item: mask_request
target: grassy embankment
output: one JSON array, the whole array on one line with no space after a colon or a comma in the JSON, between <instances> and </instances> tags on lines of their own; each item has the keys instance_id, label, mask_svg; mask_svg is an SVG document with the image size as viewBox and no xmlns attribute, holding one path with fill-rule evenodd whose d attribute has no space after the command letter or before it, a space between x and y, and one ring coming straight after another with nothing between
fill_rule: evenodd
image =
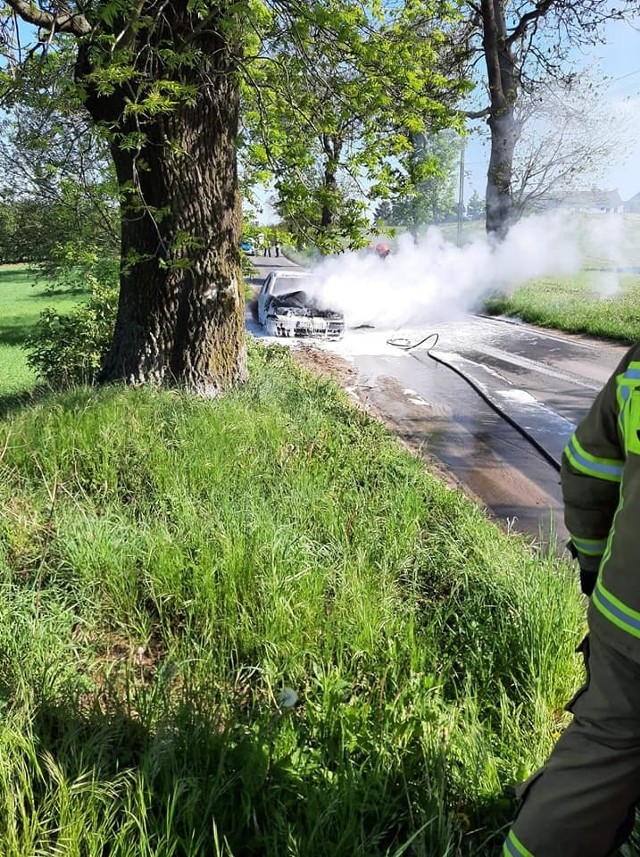
<instances>
[{"instance_id":1,"label":"grassy embankment","mask_svg":"<svg viewBox=\"0 0 640 857\"><path fill-rule=\"evenodd\" d=\"M59 294L52 296L45 291L43 282L32 288L35 276L26 265L0 266L0 415L7 403L32 389L36 379L26 360L27 355L23 346L41 311L48 307L54 307L62 312L70 310L79 300L78 295Z\"/></svg>"},{"instance_id":2,"label":"grassy embankment","mask_svg":"<svg viewBox=\"0 0 640 857\"><path fill-rule=\"evenodd\" d=\"M495 854L513 807L502 791L542 761L562 720L561 705L580 677L574 649L584 617L574 580L553 559L536 557L524 542L504 534L464 497L435 480L374 421L355 410L335 386L296 370L287 351L252 347L250 384L212 404L170 392L77 389L32 403L0 421L0 851L4 857L51 854L122 857L251 856L343 857L409 854L436 857Z\"/></svg>"},{"instance_id":3,"label":"grassy embankment","mask_svg":"<svg viewBox=\"0 0 640 857\"><path fill-rule=\"evenodd\" d=\"M518 289L510 296L499 296L488 301L487 308L490 313L516 316L534 324L631 343L640 339L640 215L618 215L620 224L618 257L616 263L590 249L586 236L584 240L585 260L583 270L574 276L561 277L556 276L530 282ZM585 222L593 229L598 216L593 216ZM605 215L602 215L603 228L610 229Z\"/></svg>"}]
</instances>

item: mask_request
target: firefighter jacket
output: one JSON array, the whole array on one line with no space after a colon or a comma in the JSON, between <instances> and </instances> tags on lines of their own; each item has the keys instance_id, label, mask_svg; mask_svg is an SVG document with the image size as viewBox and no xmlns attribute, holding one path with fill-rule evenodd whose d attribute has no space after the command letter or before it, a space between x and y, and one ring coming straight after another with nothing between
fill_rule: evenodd
<instances>
[{"instance_id":1,"label":"firefighter jacket","mask_svg":"<svg viewBox=\"0 0 640 857\"><path fill-rule=\"evenodd\" d=\"M640 661L640 342L630 349L593 404L585 419L579 424L564 451L562 459L562 485L565 508L565 521L582 568L599 572L589 607L590 630L636 661Z\"/></svg>"}]
</instances>

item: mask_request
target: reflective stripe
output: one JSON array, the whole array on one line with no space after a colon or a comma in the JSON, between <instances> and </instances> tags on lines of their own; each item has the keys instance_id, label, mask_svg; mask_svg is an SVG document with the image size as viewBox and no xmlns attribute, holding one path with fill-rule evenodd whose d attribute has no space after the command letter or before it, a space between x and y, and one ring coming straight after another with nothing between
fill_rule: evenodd
<instances>
[{"instance_id":1,"label":"reflective stripe","mask_svg":"<svg viewBox=\"0 0 640 857\"><path fill-rule=\"evenodd\" d=\"M572 534L571 539L573 544L578 551L589 556L600 556L604 553L607 543L607 539L596 540L577 537Z\"/></svg>"},{"instance_id":2,"label":"reflective stripe","mask_svg":"<svg viewBox=\"0 0 640 857\"><path fill-rule=\"evenodd\" d=\"M606 590L599 577L592 598L594 604L603 615L610 621L618 627L635 637L640 638L640 613L630 608Z\"/></svg>"},{"instance_id":3,"label":"reflective stripe","mask_svg":"<svg viewBox=\"0 0 640 857\"><path fill-rule=\"evenodd\" d=\"M503 857L535 857L528 849L526 849L518 839L512 829L504 843L503 852Z\"/></svg>"},{"instance_id":4,"label":"reflective stripe","mask_svg":"<svg viewBox=\"0 0 640 857\"><path fill-rule=\"evenodd\" d=\"M565 449L565 454L575 469L587 475L609 481L619 482L621 480L624 462L620 460L613 459L599 458L585 451L580 445L574 432Z\"/></svg>"},{"instance_id":5,"label":"reflective stripe","mask_svg":"<svg viewBox=\"0 0 640 857\"><path fill-rule=\"evenodd\" d=\"M626 385L619 384L618 388L619 400L619 406L618 423L620 427L621 433L624 437L625 406L631 396L631 388Z\"/></svg>"},{"instance_id":6,"label":"reflective stripe","mask_svg":"<svg viewBox=\"0 0 640 857\"><path fill-rule=\"evenodd\" d=\"M609 621L614 625L631 636L640 639L640 613L629 607L605 588L602 578L612 554L613 545L616 539L616 528L618 517L625 505L625 492L624 488L625 478L623 473L621 481L618 506L615 512L604 555L600 564L600 573L593 591L592 600L593 606ZM627 380L640 379L640 362L633 362L623 376L617 376L617 394L619 406L618 423L626 446L625 426L624 425L632 393L640 388L636 385L631 386L625 383Z\"/></svg>"},{"instance_id":7,"label":"reflective stripe","mask_svg":"<svg viewBox=\"0 0 640 857\"><path fill-rule=\"evenodd\" d=\"M640 362L636 361L632 361L627 368L625 372L616 377L617 395L619 408L618 421L621 427L624 425L624 414L625 406L629 399L633 390L637 388L637 384L633 384L632 382L640 380Z\"/></svg>"},{"instance_id":8,"label":"reflective stripe","mask_svg":"<svg viewBox=\"0 0 640 857\"><path fill-rule=\"evenodd\" d=\"M623 475L620 486L619 495L619 501L613 519L605 552L600 564L600 576L611 557L612 547L616 534L616 526L618 517L624 506L625 498L625 479ZM605 595L609 594L604 589Z\"/></svg>"}]
</instances>

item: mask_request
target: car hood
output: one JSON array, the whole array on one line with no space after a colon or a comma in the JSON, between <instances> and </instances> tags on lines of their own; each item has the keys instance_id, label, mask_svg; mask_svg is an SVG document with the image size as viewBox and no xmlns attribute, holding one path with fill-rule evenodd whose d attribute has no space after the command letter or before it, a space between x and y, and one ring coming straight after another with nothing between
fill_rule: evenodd
<instances>
[{"instance_id":1,"label":"car hood","mask_svg":"<svg viewBox=\"0 0 640 857\"><path fill-rule=\"evenodd\" d=\"M279 310L288 311L297 311L297 314L312 315L320 317L342 318L343 314L339 311L327 307L320 302L314 295L303 290L296 290L285 294L273 295L271 299L271 304L270 308L277 313Z\"/></svg>"}]
</instances>

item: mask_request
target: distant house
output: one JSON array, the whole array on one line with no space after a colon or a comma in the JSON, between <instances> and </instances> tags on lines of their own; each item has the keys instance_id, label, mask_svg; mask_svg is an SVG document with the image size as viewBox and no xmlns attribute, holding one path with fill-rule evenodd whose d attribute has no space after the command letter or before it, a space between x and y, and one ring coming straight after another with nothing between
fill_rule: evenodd
<instances>
[{"instance_id":1,"label":"distant house","mask_svg":"<svg viewBox=\"0 0 640 857\"><path fill-rule=\"evenodd\" d=\"M551 202L549 207L566 209L573 212L582 212L621 213L626 209L618 190L605 190L593 189L588 191L568 191L564 193L557 193Z\"/></svg>"},{"instance_id":2,"label":"distant house","mask_svg":"<svg viewBox=\"0 0 640 857\"><path fill-rule=\"evenodd\" d=\"M631 213L640 213L640 192L639 192L624 203L624 211Z\"/></svg>"}]
</instances>

